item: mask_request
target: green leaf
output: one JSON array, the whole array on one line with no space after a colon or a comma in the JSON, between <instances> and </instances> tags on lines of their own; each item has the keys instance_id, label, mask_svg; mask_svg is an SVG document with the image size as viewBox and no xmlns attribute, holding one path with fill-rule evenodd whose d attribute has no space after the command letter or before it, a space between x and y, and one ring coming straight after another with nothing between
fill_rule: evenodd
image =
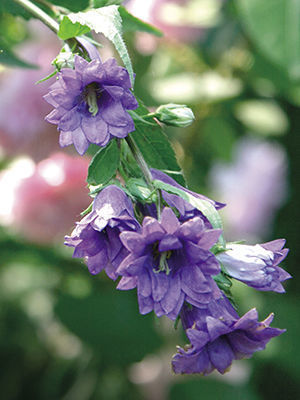
<instances>
[{"instance_id":1,"label":"green leaf","mask_svg":"<svg viewBox=\"0 0 300 400\"><path fill-rule=\"evenodd\" d=\"M88 7L89 7L89 0L50 0L47 1L50 2L56 5L66 8L71 11L76 12L84 10Z\"/></svg>"},{"instance_id":2,"label":"green leaf","mask_svg":"<svg viewBox=\"0 0 300 400\"><path fill-rule=\"evenodd\" d=\"M185 191L171 185L158 180L154 180L153 185L155 188L167 191L168 193L175 194L179 196L188 202L200 211L201 211L204 216L208 219L214 229L223 229L222 221L220 216L218 212L215 208L209 201L200 199ZM225 247L225 240L222 234L219 238L219 243Z\"/></svg>"},{"instance_id":3,"label":"green leaf","mask_svg":"<svg viewBox=\"0 0 300 400\"><path fill-rule=\"evenodd\" d=\"M114 138L105 148L101 148L94 156L88 169L88 176L87 181L89 184L96 185L104 184L110 180L115 174L119 164L119 149L117 143Z\"/></svg>"},{"instance_id":4,"label":"green leaf","mask_svg":"<svg viewBox=\"0 0 300 400\"><path fill-rule=\"evenodd\" d=\"M73 23L70 20L67 16L64 16L62 22L61 22L59 27L58 36L63 40L65 40L72 37L83 35L89 32L90 28L84 25L82 25L78 22Z\"/></svg>"},{"instance_id":5,"label":"green leaf","mask_svg":"<svg viewBox=\"0 0 300 400\"><path fill-rule=\"evenodd\" d=\"M144 123L141 121L135 121L135 131L130 134L139 148L145 160L150 167L162 170L168 174L180 184L185 186L184 178L180 167L177 162L175 154L168 139L162 130L162 128L156 123L152 126ZM140 103L139 109L135 110L137 114L142 116L148 114L147 108Z\"/></svg>"},{"instance_id":6,"label":"green leaf","mask_svg":"<svg viewBox=\"0 0 300 400\"><path fill-rule=\"evenodd\" d=\"M119 5L123 3L125 1L123 0L93 0L93 6L94 8L98 8L111 5Z\"/></svg>"},{"instance_id":7,"label":"green leaf","mask_svg":"<svg viewBox=\"0 0 300 400\"><path fill-rule=\"evenodd\" d=\"M284 69L288 74L290 78L295 80L300 78L300 2L288 0L270 0L266 1L256 0L236 0L236 6L246 30L253 42L261 52L276 64Z\"/></svg>"},{"instance_id":8,"label":"green leaf","mask_svg":"<svg viewBox=\"0 0 300 400\"><path fill-rule=\"evenodd\" d=\"M128 12L124 6L120 6L119 8L119 12L122 18L123 22L123 31L125 32L136 31L140 31L149 33L159 37L163 36L163 33L157 28L141 20L130 13Z\"/></svg>"},{"instance_id":9,"label":"green leaf","mask_svg":"<svg viewBox=\"0 0 300 400\"><path fill-rule=\"evenodd\" d=\"M121 58L130 76L131 81L133 86L134 79L132 65L127 49L122 37L122 20L118 10L118 6L114 5L105 7L86 11L86 12L73 13L66 15L60 25L58 35L60 38L65 40L69 38L74 37L72 27L70 30L70 23L79 24L83 27L93 30L97 33L101 33L109 39L113 43ZM64 27L68 19L68 29ZM61 32L65 33L63 37L61 36Z\"/></svg>"}]
</instances>

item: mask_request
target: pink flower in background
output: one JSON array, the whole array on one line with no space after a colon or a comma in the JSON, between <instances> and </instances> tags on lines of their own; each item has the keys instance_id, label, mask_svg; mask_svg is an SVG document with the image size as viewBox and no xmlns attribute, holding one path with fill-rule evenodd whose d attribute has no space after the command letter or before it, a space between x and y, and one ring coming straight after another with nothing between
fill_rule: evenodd
<instances>
[{"instance_id":1,"label":"pink flower in background","mask_svg":"<svg viewBox=\"0 0 300 400\"><path fill-rule=\"evenodd\" d=\"M246 240L254 241L268 234L271 227L274 216L279 207L284 203L287 195L287 185L286 181L287 173L287 158L284 149L278 144L256 139L245 138L239 141L236 146L233 157L233 162L230 164L221 163L215 164L211 171L210 177L211 185L215 194L227 204L224 214L227 232L226 237L229 240L236 240L242 238Z\"/></svg>"},{"instance_id":2,"label":"pink flower in background","mask_svg":"<svg viewBox=\"0 0 300 400\"><path fill-rule=\"evenodd\" d=\"M178 40L184 42L193 42L202 37L206 29L216 24L219 19L219 10L223 0L213 0L204 2L200 0L149 0L145 1L135 0L130 0L126 3L126 7L136 16L152 24L164 32L166 37Z\"/></svg>"},{"instance_id":3,"label":"pink flower in background","mask_svg":"<svg viewBox=\"0 0 300 400\"><path fill-rule=\"evenodd\" d=\"M70 156L62 153L56 153L36 165L31 176L22 180L16 189L14 195L14 202L12 210L12 223L27 239L41 243L47 243L52 241L57 237L60 241L65 234L71 230L79 216L80 212L88 206L91 201L89 197L85 182L89 163L87 158Z\"/></svg>"},{"instance_id":4,"label":"pink flower in background","mask_svg":"<svg viewBox=\"0 0 300 400\"><path fill-rule=\"evenodd\" d=\"M0 73L0 145L8 155L12 155L26 153L33 157L35 160L39 160L47 156L57 148L57 140L58 136L55 128L49 125L44 119L45 115L50 112L51 107L42 100L42 96L46 93L49 86L49 81L38 84L34 84L39 80L45 77L55 70L50 62L56 57L59 51L59 44L55 35L40 24L35 22L30 24L32 35L34 40L24 42L16 53L23 59L40 67L39 69L8 68Z\"/></svg>"}]
</instances>

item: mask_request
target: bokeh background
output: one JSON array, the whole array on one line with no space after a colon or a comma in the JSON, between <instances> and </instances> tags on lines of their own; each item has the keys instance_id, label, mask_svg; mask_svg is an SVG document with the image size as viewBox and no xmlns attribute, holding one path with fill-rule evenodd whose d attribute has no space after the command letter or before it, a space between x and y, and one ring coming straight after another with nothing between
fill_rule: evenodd
<instances>
[{"instance_id":1,"label":"bokeh background","mask_svg":"<svg viewBox=\"0 0 300 400\"><path fill-rule=\"evenodd\" d=\"M150 108L169 102L188 104L195 112L196 122L187 129L166 128L191 189L228 204L222 212L226 239L258 243L284 237L291 251L283 265L294 278L286 283L287 294L261 293L236 283L233 288L241 314L256 306L262 320L271 312L275 312L274 326L287 329L286 333L270 342L265 351L256 354L252 359L235 362L229 373L220 375L182 377L172 375L169 361L177 344L186 342L181 329L174 330L168 320L138 315L135 292L118 292L104 275L90 276L83 262L71 259L71 250L63 247L63 236L70 233L81 212L90 202L85 182L90 155L79 158L73 149L59 149L57 129L43 121L49 109L41 97L46 93L49 81L36 85L35 82L52 72L51 62L60 50L61 42L37 21L26 22L7 14L0 14L1 31L14 47L10 63L19 63L20 68L0 64L0 342L0 388L2 400L120 400L171 400L184 399L229 400L300 399L300 345L298 241L299 223L298 200L299 196L300 64L300 8L298 2L287 0L128 0L125 4L133 14L159 27L165 33L162 39L145 33L125 34L136 75L135 92ZM57 1L52 3L67 5L75 12L88 4L87 0ZM104 59L113 54L113 50L107 42L100 53ZM38 69L24 68L29 64L37 65Z\"/></svg>"}]
</instances>

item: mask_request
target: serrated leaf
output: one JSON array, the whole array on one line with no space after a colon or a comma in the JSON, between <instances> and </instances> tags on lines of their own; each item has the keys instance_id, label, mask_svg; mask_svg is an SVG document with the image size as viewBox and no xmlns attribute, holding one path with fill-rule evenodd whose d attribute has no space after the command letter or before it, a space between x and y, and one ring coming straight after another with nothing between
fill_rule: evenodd
<instances>
[{"instance_id":1,"label":"serrated leaf","mask_svg":"<svg viewBox=\"0 0 300 400\"><path fill-rule=\"evenodd\" d=\"M101 33L113 43L123 62L129 74L133 86L134 76L131 61L125 44L122 37L122 20L118 10L118 6L114 5L109 6L77 13L73 13L66 15L60 25L60 31L57 33L60 38L65 40L74 36L70 29L69 30L70 35L66 34L67 30L64 26L68 20L74 24L79 24L83 27L93 30L97 33ZM63 38L60 35L62 30L65 34ZM70 27L70 23L67 23Z\"/></svg>"},{"instance_id":2,"label":"serrated leaf","mask_svg":"<svg viewBox=\"0 0 300 400\"><path fill-rule=\"evenodd\" d=\"M78 22L73 23L67 16L64 16L62 21L61 22L59 27L58 36L63 40L65 40L72 37L83 35L89 32L90 30L89 26L82 25Z\"/></svg>"},{"instance_id":3,"label":"serrated leaf","mask_svg":"<svg viewBox=\"0 0 300 400\"><path fill-rule=\"evenodd\" d=\"M123 30L124 32L131 31L135 32L136 31L140 31L150 33L154 35L159 37L163 36L163 33L157 28L147 23L136 17L127 11L127 10L124 6L120 6L119 8L119 12L122 18L123 22Z\"/></svg>"},{"instance_id":4,"label":"serrated leaf","mask_svg":"<svg viewBox=\"0 0 300 400\"><path fill-rule=\"evenodd\" d=\"M223 229L222 221L220 216L218 212L214 206L208 201L200 199L185 191L171 185L158 180L153 180L153 186L157 189L166 190L168 193L175 194L179 196L188 202L201 212L208 219L214 229ZM219 236L219 242L222 246L226 245L223 235Z\"/></svg>"},{"instance_id":5,"label":"serrated leaf","mask_svg":"<svg viewBox=\"0 0 300 400\"><path fill-rule=\"evenodd\" d=\"M104 184L110 180L114 176L119 165L119 149L117 143L114 138L105 148L101 148L94 156L88 169L88 175L87 182L92 185L97 185Z\"/></svg>"},{"instance_id":6,"label":"serrated leaf","mask_svg":"<svg viewBox=\"0 0 300 400\"><path fill-rule=\"evenodd\" d=\"M130 134L139 148L149 167L150 167L162 170L167 173L181 185L185 186L185 181L181 169L178 165L174 151L168 139L158 124L150 125L146 124L141 121L135 121L135 131ZM135 112L139 115L147 115L149 110L140 103L139 108Z\"/></svg>"}]
</instances>

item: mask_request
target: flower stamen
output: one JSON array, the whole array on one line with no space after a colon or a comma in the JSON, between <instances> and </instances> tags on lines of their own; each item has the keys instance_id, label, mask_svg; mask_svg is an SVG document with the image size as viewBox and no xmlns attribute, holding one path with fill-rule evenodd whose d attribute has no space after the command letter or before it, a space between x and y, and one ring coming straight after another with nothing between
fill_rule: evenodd
<instances>
[{"instance_id":1,"label":"flower stamen","mask_svg":"<svg viewBox=\"0 0 300 400\"><path fill-rule=\"evenodd\" d=\"M96 116L99 110L98 105L98 101L101 95L102 91L102 90L99 89L97 84L95 83L91 83L85 87L84 94L84 99L87 104L89 107L89 112L93 115L91 116Z\"/></svg>"},{"instance_id":2,"label":"flower stamen","mask_svg":"<svg viewBox=\"0 0 300 400\"><path fill-rule=\"evenodd\" d=\"M98 112L97 96L95 91L92 89L93 90L88 90L87 99L87 103L89 106L89 112L93 115L91 116L95 116Z\"/></svg>"},{"instance_id":3,"label":"flower stamen","mask_svg":"<svg viewBox=\"0 0 300 400\"><path fill-rule=\"evenodd\" d=\"M170 272L170 269L167 262L167 259L169 259L171 255L171 251L167 251L160 253L159 269L153 269L154 273L165 272L167 276Z\"/></svg>"}]
</instances>

